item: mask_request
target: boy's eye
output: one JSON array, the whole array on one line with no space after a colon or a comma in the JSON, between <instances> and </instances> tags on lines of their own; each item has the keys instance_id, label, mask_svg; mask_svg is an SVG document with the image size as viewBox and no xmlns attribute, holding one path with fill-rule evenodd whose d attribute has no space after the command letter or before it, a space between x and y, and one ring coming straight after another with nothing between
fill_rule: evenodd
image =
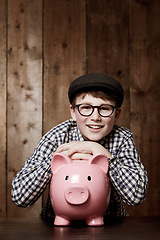
<instances>
[{"instance_id":1,"label":"boy's eye","mask_svg":"<svg viewBox=\"0 0 160 240\"><path fill-rule=\"evenodd\" d=\"M107 111L111 109L111 107L109 106L102 106L101 105L100 110L105 111Z\"/></svg>"},{"instance_id":2,"label":"boy's eye","mask_svg":"<svg viewBox=\"0 0 160 240\"><path fill-rule=\"evenodd\" d=\"M100 110L104 111L109 110L105 107L101 107Z\"/></svg>"},{"instance_id":3,"label":"boy's eye","mask_svg":"<svg viewBox=\"0 0 160 240\"><path fill-rule=\"evenodd\" d=\"M91 109L91 106L87 105L85 105L81 106L82 111L83 110L86 110Z\"/></svg>"}]
</instances>

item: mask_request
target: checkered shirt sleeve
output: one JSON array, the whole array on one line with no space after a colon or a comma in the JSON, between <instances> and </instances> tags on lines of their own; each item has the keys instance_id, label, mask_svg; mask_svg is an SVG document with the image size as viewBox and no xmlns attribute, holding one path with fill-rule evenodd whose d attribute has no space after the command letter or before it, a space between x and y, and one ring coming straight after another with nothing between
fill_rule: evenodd
<instances>
[{"instance_id":1,"label":"checkered shirt sleeve","mask_svg":"<svg viewBox=\"0 0 160 240\"><path fill-rule=\"evenodd\" d=\"M112 158L110 160L109 174L111 182L114 187L125 203L130 205L135 206L142 202L146 196L148 181L147 173L139 157L139 155L136 149L132 134L128 129L120 127L115 127L114 133L111 133L109 143L109 150L112 154Z\"/></svg>"}]
</instances>

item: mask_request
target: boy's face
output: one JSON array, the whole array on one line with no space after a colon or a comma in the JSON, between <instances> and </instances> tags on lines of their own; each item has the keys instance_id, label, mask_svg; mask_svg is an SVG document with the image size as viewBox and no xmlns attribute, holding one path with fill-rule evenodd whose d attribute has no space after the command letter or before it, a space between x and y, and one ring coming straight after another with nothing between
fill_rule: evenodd
<instances>
[{"instance_id":1,"label":"boy's face","mask_svg":"<svg viewBox=\"0 0 160 240\"><path fill-rule=\"evenodd\" d=\"M111 116L107 117L103 117L99 115L98 110L99 109L95 108L93 113L89 116L82 116L78 111L77 107L73 108L71 105L70 109L73 120L77 122L77 125L82 135L86 140L95 141L97 142L110 133L114 125L118 119L120 115L121 109L116 110L115 108L114 111ZM115 106L115 105L114 101L110 100L104 100L100 98L93 97L92 95L86 94L84 98L83 99L81 94L76 98L75 105L85 103L85 104L89 104L93 106L99 106L103 104L109 104Z\"/></svg>"}]
</instances>

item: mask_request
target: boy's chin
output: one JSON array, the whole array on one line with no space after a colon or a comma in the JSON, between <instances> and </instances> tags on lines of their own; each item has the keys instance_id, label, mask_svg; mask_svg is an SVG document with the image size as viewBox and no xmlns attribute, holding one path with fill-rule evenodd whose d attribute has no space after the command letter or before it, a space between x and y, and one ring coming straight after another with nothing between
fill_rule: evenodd
<instances>
[{"instance_id":1,"label":"boy's chin","mask_svg":"<svg viewBox=\"0 0 160 240\"><path fill-rule=\"evenodd\" d=\"M87 141L99 142L103 137L92 136L88 137L87 136L83 136L83 138Z\"/></svg>"}]
</instances>

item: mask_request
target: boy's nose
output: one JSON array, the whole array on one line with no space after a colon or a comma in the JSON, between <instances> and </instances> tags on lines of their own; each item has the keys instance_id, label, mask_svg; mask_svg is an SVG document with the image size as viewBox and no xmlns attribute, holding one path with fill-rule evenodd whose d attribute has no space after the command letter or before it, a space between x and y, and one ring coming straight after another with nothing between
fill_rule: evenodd
<instances>
[{"instance_id":1,"label":"boy's nose","mask_svg":"<svg viewBox=\"0 0 160 240\"><path fill-rule=\"evenodd\" d=\"M91 116L91 119L95 120L99 120L101 117L98 112L98 110L99 109L95 108Z\"/></svg>"}]
</instances>

